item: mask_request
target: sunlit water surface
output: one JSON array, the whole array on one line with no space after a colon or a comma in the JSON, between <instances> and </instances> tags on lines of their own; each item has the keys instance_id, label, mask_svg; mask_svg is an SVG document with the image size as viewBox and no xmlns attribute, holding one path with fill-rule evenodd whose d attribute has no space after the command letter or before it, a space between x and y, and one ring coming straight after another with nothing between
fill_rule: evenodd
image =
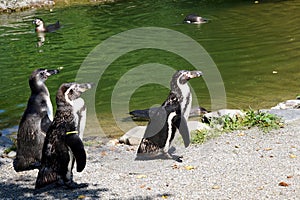
<instances>
[{"instance_id":1,"label":"sunlit water surface","mask_svg":"<svg viewBox=\"0 0 300 200\"><path fill-rule=\"evenodd\" d=\"M255 4L252 2L236 1L224 3L213 3L207 4L203 1L152 1L129 1L100 5L73 6L65 8L54 8L51 12L47 10L28 11L9 15L0 15L0 92L0 130L5 134L16 131L18 123L25 108L30 92L28 84L28 77L35 68L63 68L60 74L49 78L47 83L54 106L56 90L61 83L74 81L78 70L86 56L99 44L114 35L130 29L142 27L161 27L180 32L192 38L204 47L216 64L221 74L226 90L226 103L228 108L246 109L250 107L254 109L269 108L286 99L294 99L299 92L300 34L300 1L278 1ZM138 66L149 63L160 63L177 69L195 69L192 65L182 58L169 52L155 49L142 49L123 55L109 66L98 84L95 100L98 119L106 134L114 136L122 134L111 114L111 98L114 87L123 74ZM163 102L168 93L168 88L155 84L146 84L137 89L131 98L129 110L146 108ZM53 23L58 19L64 27L55 33L46 34L43 46L37 47L38 38L34 31L32 20L36 17L42 17L46 22ZM212 108L209 92L202 78L191 81L199 104L208 109ZM211 20L207 24L199 25L182 24L182 20L187 13L198 13ZM171 77L165 77L168 81ZM98 134L91 132L86 134Z\"/></svg>"}]
</instances>

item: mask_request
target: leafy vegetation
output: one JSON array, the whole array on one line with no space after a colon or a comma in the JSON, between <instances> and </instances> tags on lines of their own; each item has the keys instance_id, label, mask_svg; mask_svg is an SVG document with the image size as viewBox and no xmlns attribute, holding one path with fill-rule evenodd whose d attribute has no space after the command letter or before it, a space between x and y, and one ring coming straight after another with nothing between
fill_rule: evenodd
<instances>
[{"instance_id":1,"label":"leafy vegetation","mask_svg":"<svg viewBox=\"0 0 300 200\"><path fill-rule=\"evenodd\" d=\"M277 129L283 127L284 124L281 118L276 115L265 112L257 111L250 109L246 111L244 116L231 116L227 115L217 118L211 119L210 124L211 130L199 130L191 132L192 138L192 143L196 143L200 144L225 132L229 132L231 131L244 129L248 129L252 127L257 127L263 131L268 132L273 129Z\"/></svg>"}]
</instances>

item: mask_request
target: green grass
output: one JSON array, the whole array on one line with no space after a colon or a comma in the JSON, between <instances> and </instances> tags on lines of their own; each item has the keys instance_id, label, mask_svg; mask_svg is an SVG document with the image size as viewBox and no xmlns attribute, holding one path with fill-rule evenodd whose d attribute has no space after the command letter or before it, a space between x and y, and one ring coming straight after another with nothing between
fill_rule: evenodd
<instances>
[{"instance_id":1,"label":"green grass","mask_svg":"<svg viewBox=\"0 0 300 200\"><path fill-rule=\"evenodd\" d=\"M244 116L237 116L231 117L227 115L217 118L212 119L209 124L211 128L210 130L196 130L191 133L192 137L192 143L201 144L210 139L218 136L225 132L228 132L236 130L248 129L252 127L257 127L264 132L268 132L274 129L278 129L284 126L284 124L281 118L275 115L266 112L256 111L250 109L246 111Z\"/></svg>"}]
</instances>

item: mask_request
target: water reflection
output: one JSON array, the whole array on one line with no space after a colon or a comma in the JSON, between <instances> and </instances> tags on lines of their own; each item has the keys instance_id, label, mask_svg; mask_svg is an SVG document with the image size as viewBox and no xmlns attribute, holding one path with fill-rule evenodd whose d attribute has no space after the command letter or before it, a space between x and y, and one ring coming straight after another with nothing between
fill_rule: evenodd
<instances>
[{"instance_id":1,"label":"water reflection","mask_svg":"<svg viewBox=\"0 0 300 200\"><path fill-rule=\"evenodd\" d=\"M38 39L37 43L37 47L40 47L44 45L45 39L46 34L42 32L38 32L37 35Z\"/></svg>"}]
</instances>

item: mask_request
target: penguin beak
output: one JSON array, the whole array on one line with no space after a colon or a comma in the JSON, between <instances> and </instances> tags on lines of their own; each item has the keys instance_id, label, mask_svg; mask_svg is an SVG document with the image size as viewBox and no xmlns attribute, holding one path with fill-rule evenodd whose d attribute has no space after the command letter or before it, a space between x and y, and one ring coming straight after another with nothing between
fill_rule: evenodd
<instances>
[{"instance_id":1,"label":"penguin beak","mask_svg":"<svg viewBox=\"0 0 300 200\"><path fill-rule=\"evenodd\" d=\"M189 79L199 77L203 75L204 74L200 71L190 71L190 74L189 72L188 77Z\"/></svg>"},{"instance_id":2,"label":"penguin beak","mask_svg":"<svg viewBox=\"0 0 300 200\"><path fill-rule=\"evenodd\" d=\"M47 77L51 76L52 75L60 73L59 72L59 70L55 69L53 70L47 70L47 74L46 72Z\"/></svg>"},{"instance_id":3,"label":"penguin beak","mask_svg":"<svg viewBox=\"0 0 300 200\"><path fill-rule=\"evenodd\" d=\"M81 94L82 93L89 89L90 89L95 85L92 83L81 83L83 84L78 84Z\"/></svg>"}]
</instances>

